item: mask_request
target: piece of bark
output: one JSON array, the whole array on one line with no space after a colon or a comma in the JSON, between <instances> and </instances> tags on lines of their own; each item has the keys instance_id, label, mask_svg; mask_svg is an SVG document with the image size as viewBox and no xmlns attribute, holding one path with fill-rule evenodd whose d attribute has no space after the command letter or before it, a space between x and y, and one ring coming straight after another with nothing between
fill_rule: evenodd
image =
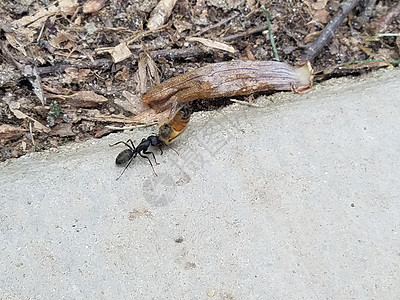
<instances>
[{"instance_id":1,"label":"piece of bark","mask_svg":"<svg viewBox=\"0 0 400 300\"><path fill-rule=\"evenodd\" d=\"M168 19L169 18L174 7L177 1L178 0L161 0L153 10L147 25L148 29L153 30L154 30L165 24Z\"/></svg>"},{"instance_id":2,"label":"piece of bark","mask_svg":"<svg viewBox=\"0 0 400 300\"><path fill-rule=\"evenodd\" d=\"M300 92L304 92L312 88L313 70L309 61L303 64L295 67L289 65L283 62L271 61L237 61L233 61L210 64L206 66L170 79L156 86L149 92L142 97L142 101L149 105L158 112L164 111L170 109L174 106L195 100L238 96L247 95L260 91L269 91L274 90L278 91L289 90Z\"/></svg>"},{"instance_id":3,"label":"piece of bark","mask_svg":"<svg viewBox=\"0 0 400 300\"><path fill-rule=\"evenodd\" d=\"M12 126L7 124L3 124L1 125L0 126L0 145L4 145L7 141L15 139L20 137L27 130L20 127Z\"/></svg>"},{"instance_id":4,"label":"piece of bark","mask_svg":"<svg viewBox=\"0 0 400 300\"><path fill-rule=\"evenodd\" d=\"M92 91L80 91L71 95L49 95L48 98L54 98L58 99L63 100L68 104L73 106L87 108L95 107L102 104L107 102L108 100L106 97L99 95Z\"/></svg>"}]
</instances>

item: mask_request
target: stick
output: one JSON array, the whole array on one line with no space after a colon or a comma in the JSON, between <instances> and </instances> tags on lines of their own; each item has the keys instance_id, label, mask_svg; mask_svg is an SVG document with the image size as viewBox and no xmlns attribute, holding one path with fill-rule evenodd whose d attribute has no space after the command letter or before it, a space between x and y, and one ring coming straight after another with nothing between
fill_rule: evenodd
<instances>
[{"instance_id":1,"label":"stick","mask_svg":"<svg viewBox=\"0 0 400 300\"><path fill-rule=\"evenodd\" d=\"M325 28L323 32L319 36L317 40L306 50L302 57L302 61L313 61L317 55L321 52L322 48L333 38L337 29L348 15L359 2L361 0L349 0L343 4L341 8L342 14L333 18Z\"/></svg>"}]
</instances>

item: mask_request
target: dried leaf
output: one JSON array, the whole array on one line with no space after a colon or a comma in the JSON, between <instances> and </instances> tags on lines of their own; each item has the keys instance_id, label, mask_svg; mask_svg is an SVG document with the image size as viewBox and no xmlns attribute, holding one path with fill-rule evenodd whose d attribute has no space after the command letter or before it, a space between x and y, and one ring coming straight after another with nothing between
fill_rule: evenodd
<instances>
[{"instance_id":1,"label":"dried leaf","mask_svg":"<svg viewBox=\"0 0 400 300\"><path fill-rule=\"evenodd\" d=\"M135 115L144 110L148 109L147 105L141 101L140 97L131 93L127 91L123 91L122 94L126 99L125 100L117 98L114 99L114 102L118 105L122 107L123 109L132 113Z\"/></svg>"},{"instance_id":2,"label":"dried leaf","mask_svg":"<svg viewBox=\"0 0 400 300\"><path fill-rule=\"evenodd\" d=\"M72 95L61 97L68 100L68 104L79 107L84 107L86 108L95 107L108 101L108 99L103 96L97 94L92 91L80 91Z\"/></svg>"},{"instance_id":3,"label":"dried leaf","mask_svg":"<svg viewBox=\"0 0 400 300\"><path fill-rule=\"evenodd\" d=\"M125 82L129 80L129 69L126 67L122 67L124 68L115 75L115 79L120 80L118 81L123 81Z\"/></svg>"},{"instance_id":4,"label":"dried leaf","mask_svg":"<svg viewBox=\"0 0 400 300\"><path fill-rule=\"evenodd\" d=\"M235 53L236 51L237 50L233 47L224 43L219 42L210 40L208 39L195 37L194 37L187 38L187 41L192 42L199 42L208 47L217 49L229 52L230 53Z\"/></svg>"},{"instance_id":5,"label":"dried leaf","mask_svg":"<svg viewBox=\"0 0 400 300\"><path fill-rule=\"evenodd\" d=\"M157 69L157 65L150 55L147 55L148 59L147 60L147 71L149 76L150 84L153 86L159 84L161 79L159 74L160 72L158 68Z\"/></svg>"},{"instance_id":6,"label":"dried leaf","mask_svg":"<svg viewBox=\"0 0 400 300\"><path fill-rule=\"evenodd\" d=\"M359 47L362 51L368 55L370 55L372 53L372 49L367 47L365 47L361 44L360 43Z\"/></svg>"},{"instance_id":7,"label":"dried leaf","mask_svg":"<svg viewBox=\"0 0 400 300\"><path fill-rule=\"evenodd\" d=\"M326 7L328 0L305 0L304 2L311 8L315 10L320 10Z\"/></svg>"},{"instance_id":8,"label":"dried leaf","mask_svg":"<svg viewBox=\"0 0 400 300\"><path fill-rule=\"evenodd\" d=\"M56 1L55 4L49 6L49 7L40 9L33 15L25 16L12 22L12 27L16 28L13 32L5 34L8 41L13 47L19 51L25 56L28 56L24 48L27 45L32 43L37 36L37 30L41 29L49 17L61 13L65 15L72 15L78 6L78 0L62 0L60 1Z\"/></svg>"},{"instance_id":9,"label":"dried leaf","mask_svg":"<svg viewBox=\"0 0 400 300\"><path fill-rule=\"evenodd\" d=\"M387 61L364 61L366 62L362 62L356 63L346 64L345 67L348 70L360 70L364 69L369 70L377 69L383 67L388 67L392 65Z\"/></svg>"},{"instance_id":10,"label":"dried leaf","mask_svg":"<svg viewBox=\"0 0 400 300\"><path fill-rule=\"evenodd\" d=\"M64 112L68 114L71 118L73 124L74 123L84 120L100 122L120 123L124 123L124 124L128 123L133 123L135 122L135 118L131 117L127 117L122 114L115 115L106 115L97 110L93 109L83 109L79 113L79 115L77 114L75 109L64 109ZM141 124L140 122L137 124Z\"/></svg>"},{"instance_id":11,"label":"dried leaf","mask_svg":"<svg viewBox=\"0 0 400 300\"><path fill-rule=\"evenodd\" d=\"M63 49L68 49L75 48L76 46L76 38L74 35L64 32L60 32L50 40L51 45L56 48Z\"/></svg>"},{"instance_id":12,"label":"dried leaf","mask_svg":"<svg viewBox=\"0 0 400 300\"><path fill-rule=\"evenodd\" d=\"M49 128L43 125L39 122L31 117L25 114L18 109L13 109L10 105L9 107L10 109L15 116L16 117L19 119L27 119L33 121L34 127L36 129L47 133L51 130Z\"/></svg>"},{"instance_id":13,"label":"dried leaf","mask_svg":"<svg viewBox=\"0 0 400 300\"><path fill-rule=\"evenodd\" d=\"M18 25L19 28L22 28L29 25L30 28L37 29L41 28L46 21L49 16L59 13L63 13L67 15L72 15L78 6L78 0L62 0L56 2L52 5L46 8L40 9L35 15L31 16L26 16L14 21L13 24Z\"/></svg>"},{"instance_id":14,"label":"dried leaf","mask_svg":"<svg viewBox=\"0 0 400 300\"><path fill-rule=\"evenodd\" d=\"M40 77L36 66L34 66L26 65L23 70L23 74L29 81L32 85L33 89L33 91L38 98L44 106L46 103L46 98L44 95Z\"/></svg>"},{"instance_id":15,"label":"dried leaf","mask_svg":"<svg viewBox=\"0 0 400 300\"><path fill-rule=\"evenodd\" d=\"M152 109L148 109L148 110L142 112L131 119L131 122L137 124L153 124L168 119L170 114L170 110L166 110L159 113Z\"/></svg>"},{"instance_id":16,"label":"dried leaf","mask_svg":"<svg viewBox=\"0 0 400 300\"><path fill-rule=\"evenodd\" d=\"M99 128L101 129L97 129L93 132L95 133L94 136L96 138L100 138L113 132L114 131L113 129L105 128Z\"/></svg>"},{"instance_id":17,"label":"dried leaf","mask_svg":"<svg viewBox=\"0 0 400 300\"><path fill-rule=\"evenodd\" d=\"M304 38L304 42L307 43L311 43L315 41L322 32L323 31L315 31L317 32L313 32L309 34Z\"/></svg>"},{"instance_id":18,"label":"dried leaf","mask_svg":"<svg viewBox=\"0 0 400 300\"><path fill-rule=\"evenodd\" d=\"M43 88L44 90L56 95L60 95L64 94L64 95L72 93L70 92L72 91L68 88L64 88L59 86L51 86L43 85ZM52 96L53 95L49 95L48 98L51 98Z\"/></svg>"},{"instance_id":19,"label":"dried leaf","mask_svg":"<svg viewBox=\"0 0 400 300\"><path fill-rule=\"evenodd\" d=\"M317 21L321 23L326 24L330 21L330 14L326 9L322 9L317 11L316 12L313 17L313 20Z\"/></svg>"},{"instance_id":20,"label":"dried leaf","mask_svg":"<svg viewBox=\"0 0 400 300\"><path fill-rule=\"evenodd\" d=\"M156 64L149 54L141 54L138 63L138 69L135 75L135 80L137 84L137 90L140 94L144 94L148 90L149 86L151 87L156 85L160 83L159 71L158 70Z\"/></svg>"},{"instance_id":21,"label":"dried leaf","mask_svg":"<svg viewBox=\"0 0 400 300\"><path fill-rule=\"evenodd\" d=\"M72 15L78 7L79 6L78 1L79 0L62 0L58 2L59 11L67 15Z\"/></svg>"},{"instance_id":22,"label":"dried leaf","mask_svg":"<svg viewBox=\"0 0 400 300\"><path fill-rule=\"evenodd\" d=\"M138 62L138 67L137 71L135 75L135 80L137 84L137 90L140 94L144 94L146 92L147 88L147 81L146 64L147 60L145 55L140 55Z\"/></svg>"},{"instance_id":23,"label":"dried leaf","mask_svg":"<svg viewBox=\"0 0 400 300\"><path fill-rule=\"evenodd\" d=\"M364 70L369 70L369 71L385 67L391 66L390 62L384 61L363 61L365 62L351 63L341 64L326 68L323 71L323 77L336 76L343 76L347 74L350 74Z\"/></svg>"},{"instance_id":24,"label":"dried leaf","mask_svg":"<svg viewBox=\"0 0 400 300\"><path fill-rule=\"evenodd\" d=\"M90 69L66 68L65 71L66 75L65 76L65 83L82 83L87 82L90 78L92 73Z\"/></svg>"},{"instance_id":25,"label":"dried leaf","mask_svg":"<svg viewBox=\"0 0 400 300\"><path fill-rule=\"evenodd\" d=\"M54 127L53 127L51 132L49 133L53 136L57 135L58 136L63 137L67 137L74 136L77 134L72 131L72 124L70 123L62 123L58 124Z\"/></svg>"},{"instance_id":26,"label":"dried leaf","mask_svg":"<svg viewBox=\"0 0 400 300\"><path fill-rule=\"evenodd\" d=\"M21 30L15 31L15 33L5 33L6 38L9 43L12 47L16 49L20 52L25 56L27 56L26 50L25 50L24 46L29 43L33 41L33 35L30 29L23 29ZM18 40L17 38L17 34L19 38Z\"/></svg>"}]
</instances>

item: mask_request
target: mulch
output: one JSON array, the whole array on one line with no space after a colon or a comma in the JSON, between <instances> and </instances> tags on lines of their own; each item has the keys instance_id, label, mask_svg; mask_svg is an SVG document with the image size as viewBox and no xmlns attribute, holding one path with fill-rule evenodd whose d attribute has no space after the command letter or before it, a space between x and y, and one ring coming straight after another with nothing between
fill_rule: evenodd
<instances>
[{"instance_id":1,"label":"mulch","mask_svg":"<svg viewBox=\"0 0 400 300\"><path fill-rule=\"evenodd\" d=\"M77 142L106 135L118 128L140 123L135 118L144 108L140 97L154 86L168 79L212 63L234 60L271 60L275 59L262 4L268 13L279 60L292 65L299 65L319 40L330 22L343 15L335 31L312 57L312 64L315 71L315 81L322 81L333 77L354 76L379 68L398 65L400 57L400 6L398 1L367 0L354 2L348 14L344 15L341 0L272 1L238 0L178 0L168 18L157 25L150 25L155 17L155 8L159 1L79 0L40 1L24 0L16 1L0 0L0 161L71 142ZM191 104L194 110L209 110L230 104L229 99L195 101Z\"/></svg>"}]
</instances>

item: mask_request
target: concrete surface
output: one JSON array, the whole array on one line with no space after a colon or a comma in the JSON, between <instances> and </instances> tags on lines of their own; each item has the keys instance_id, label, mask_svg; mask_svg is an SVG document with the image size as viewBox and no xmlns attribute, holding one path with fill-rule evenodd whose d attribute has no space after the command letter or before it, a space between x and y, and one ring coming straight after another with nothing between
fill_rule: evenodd
<instances>
[{"instance_id":1,"label":"concrete surface","mask_svg":"<svg viewBox=\"0 0 400 300\"><path fill-rule=\"evenodd\" d=\"M110 148L107 144L133 137L137 142L155 130L147 128L30 155L0 164L0 299L400 299L400 70L390 70L369 75L365 78L334 80L315 87L311 92L301 95L282 93L257 99L262 108L234 105L219 111L195 114L188 129L173 145L179 154L167 149L158 158L155 177L146 160L137 159L119 181L114 180L122 170L114 165L115 156L125 147Z\"/></svg>"}]
</instances>

